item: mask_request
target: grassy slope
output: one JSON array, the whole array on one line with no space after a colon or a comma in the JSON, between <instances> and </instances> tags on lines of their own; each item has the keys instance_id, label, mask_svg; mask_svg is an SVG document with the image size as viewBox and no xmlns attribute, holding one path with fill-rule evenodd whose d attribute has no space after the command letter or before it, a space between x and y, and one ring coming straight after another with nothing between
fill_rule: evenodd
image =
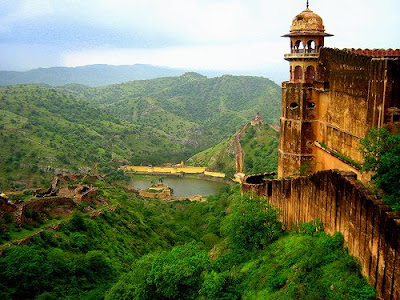
<instances>
[{"instance_id":1,"label":"grassy slope","mask_svg":"<svg viewBox=\"0 0 400 300\"><path fill-rule=\"evenodd\" d=\"M228 138L215 146L207 149L193 156L188 160L188 164L196 166L205 166L212 170L223 172L228 174L235 173L235 157L236 153L234 145L232 139Z\"/></svg>"},{"instance_id":2,"label":"grassy slope","mask_svg":"<svg viewBox=\"0 0 400 300\"><path fill-rule=\"evenodd\" d=\"M46 167L68 169L73 171L90 169L94 172L103 172L101 165L108 167L114 163L157 164L183 160L198 152L216 144L233 133L240 125L257 111L268 111L267 118L277 122L280 93L279 87L268 79L255 77L226 76L209 79L198 74L189 73L180 77L162 78L151 80L137 81L100 88L91 88L80 85L70 85L60 88L53 88L45 86L23 85L0 88L0 122L2 146L0 150L0 189L6 189L40 185L40 179L47 178L43 171Z\"/></svg>"},{"instance_id":3,"label":"grassy slope","mask_svg":"<svg viewBox=\"0 0 400 300\"><path fill-rule=\"evenodd\" d=\"M199 243L199 254L212 249L214 245L224 245L224 237L220 228L229 211L233 201L240 201L239 191L225 190L219 194L211 197L207 203L178 202L170 203L154 200L146 200L139 198L117 186L111 186L102 182L96 182L100 196L106 198L117 208L94 218L76 216L65 221L58 231L48 230L34 237L30 245L9 247L0 258L0 295L2 299L18 298L32 299L39 295L44 299L68 298L91 299L100 299L120 278L123 282L124 290L135 289L134 282L125 282L124 273L138 271L131 269L132 263L147 254L162 259L172 247L189 243L194 241ZM209 295L213 294L215 299L224 294L231 299L284 299L373 299L374 291L359 274L359 269L353 260L341 246L343 241L340 235L332 237L316 232L312 234L286 234L263 250L241 253L236 258L234 253L225 250L218 254L216 260L209 261L201 278L189 281L206 280L203 285ZM169 274L187 272L183 270L164 269ZM168 284L160 279L158 287Z\"/></svg>"},{"instance_id":4,"label":"grassy slope","mask_svg":"<svg viewBox=\"0 0 400 300\"><path fill-rule=\"evenodd\" d=\"M266 172L272 172L277 170L278 158L278 151L279 133L278 133L267 125L259 125L255 127L248 126L244 136L242 136L240 141L245 155L244 161L245 173L248 174ZM232 139L227 139L222 142L191 157L188 161L189 164L206 166L211 169L221 171L230 174L234 172L235 168L235 157L236 153L233 141Z\"/></svg>"},{"instance_id":5,"label":"grassy slope","mask_svg":"<svg viewBox=\"0 0 400 300\"><path fill-rule=\"evenodd\" d=\"M233 76L224 76L216 78L208 78L195 73L188 73L179 77L162 78L151 80L130 82L101 88L83 90L78 87L76 92L92 103L98 104L113 115L128 121L151 126L166 132L176 141L196 147L201 150L215 144L231 135L244 123L260 111L268 122L277 124L280 111L280 87L268 79L257 77Z\"/></svg>"},{"instance_id":6,"label":"grassy slope","mask_svg":"<svg viewBox=\"0 0 400 300\"><path fill-rule=\"evenodd\" d=\"M359 275L360 269L354 258L349 256L342 246L343 239L340 235L330 236L323 233L314 236L291 233L276 241L254 258L241 265L239 277L243 278L240 286L243 291L243 299L364 299L375 299L375 293L373 288L367 285L366 279Z\"/></svg>"},{"instance_id":7,"label":"grassy slope","mask_svg":"<svg viewBox=\"0 0 400 300\"><path fill-rule=\"evenodd\" d=\"M248 127L245 135L241 140L242 147L245 154L244 163L244 170L246 174L252 174L266 172L272 172L277 170L278 160L278 153L279 133L267 125L261 125L254 127Z\"/></svg>"}]
</instances>

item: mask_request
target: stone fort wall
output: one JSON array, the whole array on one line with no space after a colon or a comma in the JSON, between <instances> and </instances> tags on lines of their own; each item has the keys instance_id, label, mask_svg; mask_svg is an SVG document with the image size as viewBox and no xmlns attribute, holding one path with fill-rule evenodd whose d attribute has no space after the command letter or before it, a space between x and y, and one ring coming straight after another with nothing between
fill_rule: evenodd
<instances>
[{"instance_id":1,"label":"stone fort wall","mask_svg":"<svg viewBox=\"0 0 400 300\"><path fill-rule=\"evenodd\" d=\"M339 162L333 158L332 153L338 153L352 161L362 164L363 158L360 149L360 139L365 137L369 129L376 127L386 127L393 132L400 132L400 58L393 57L387 58L370 56L366 53L355 50L343 50L324 48L320 51L318 74L316 80L310 83L290 82L284 82L282 86L282 102L281 137L279 159L279 176L284 177L294 174L295 170L308 163L312 166L312 172L334 168L351 171L358 174L360 180L367 182L370 177L363 178L364 174L359 173L358 168L345 161ZM316 147L315 142L319 142L324 147Z\"/></svg>"},{"instance_id":2,"label":"stone fort wall","mask_svg":"<svg viewBox=\"0 0 400 300\"><path fill-rule=\"evenodd\" d=\"M281 218L284 223L289 228L304 222L320 219L324 224L324 228L327 233L342 232L350 254L357 258L362 268L362 273L369 278L371 284L375 286L379 299L400 299L400 215L392 212L389 206L385 205L360 184L353 173L329 170L315 173L307 177L301 177L286 179L265 180L263 175L253 175L245 177L242 187L242 193L250 193L267 199L270 204L280 209L282 214Z\"/></svg>"}]
</instances>

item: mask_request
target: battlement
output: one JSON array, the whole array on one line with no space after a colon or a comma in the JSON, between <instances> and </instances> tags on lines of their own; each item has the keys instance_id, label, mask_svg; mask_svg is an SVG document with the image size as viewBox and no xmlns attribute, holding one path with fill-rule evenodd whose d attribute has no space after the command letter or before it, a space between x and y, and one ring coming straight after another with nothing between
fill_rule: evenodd
<instances>
[{"instance_id":1,"label":"battlement","mask_svg":"<svg viewBox=\"0 0 400 300\"><path fill-rule=\"evenodd\" d=\"M387 58L396 57L400 57L400 49L356 49L353 48L349 49L345 49L343 50L348 51L355 54L373 57L389 57Z\"/></svg>"}]
</instances>

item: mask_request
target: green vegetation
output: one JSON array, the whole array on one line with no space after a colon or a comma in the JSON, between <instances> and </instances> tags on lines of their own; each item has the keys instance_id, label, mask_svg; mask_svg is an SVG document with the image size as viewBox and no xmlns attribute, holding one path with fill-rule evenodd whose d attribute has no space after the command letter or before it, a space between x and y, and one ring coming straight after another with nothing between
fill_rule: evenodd
<instances>
[{"instance_id":1,"label":"green vegetation","mask_svg":"<svg viewBox=\"0 0 400 300\"><path fill-rule=\"evenodd\" d=\"M139 198L119 187L111 186L101 182L95 183L99 189L100 197L108 199L116 209L112 211L104 210L98 217L90 218L78 213L62 222L58 231L47 230L35 235L29 245L8 247L0 257L1 299L31 299L36 297L48 299L69 297L83 299L97 299L102 298L106 290L123 274L131 270L131 265L142 255L158 251L165 251L176 245L182 245L191 241L201 241L203 249L209 249L220 240L218 226L213 225L224 212L227 202L212 203L208 205L186 201L175 203L169 203ZM203 213L207 216L206 220L202 218Z\"/></svg>"},{"instance_id":2,"label":"green vegetation","mask_svg":"<svg viewBox=\"0 0 400 300\"><path fill-rule=\"evenodd\" d=\"M328 148L326 144L322 142L320 143L319 143L322 148L336 156L342 160L353 166L358 169L361 169L362 165L349 157L333 149Z\"/></svg>"},{"instance_id":3,"label":"green vegetation","mask_svg":"<svg viewBox=\"0 0 400 300\"><path fill-rule=\"evenodd\" d=\"M277 170L278 162L278 153L279 133L266 124L262 124L254 127L249 125L240 140L244 154L244 170L246 174L250 174L268 172L273 172ZM211 169L223 172L230 176L234 174L236 170L236 151L233 137L223 141L215 146L205 150L193 156L188 160L188 164L199 166L206 166Z\"/></svg>"},{"instance_id":4,"label":"green vegetation","mask_svg":"<svg viewBox=\"0 0 400 300\"><path fill-rule=\"evenodd\" d=\"M301 228L301 233L284 234L277 218L277 212L259 199L242 198L236 194L230 194L229 199L231 212L222 221L221 228L223 241L215 245L208 255L199 244L191 243L174 248L168 252L147 255L138 260L132 267L132 271L125 275L108 291L106 299L298 299L375 299L375 292L359 274L359 268L353 258L349 256L343 248L343 238L339 233L332 237L321 231L320 223L306 224ZM220 195L210 199L210 203L223 199Z\"/></svg>"},{"instance_id":5,"label":"green vegetation","mask_svg":"<svg viewBox=\"0 0 400 300\"><path fill-rule=\"evenodd\" d=\"M262 125L258 125L255 127L249 126L246 131L245 136L241 140L242 147L245 154L244 161L244 170L246 174L252 174L277 171L278 161L278 155L279 133L277 132L266 124Z\"/></svg>"},{"instance_id":6,"label":"green vegetation","mask_svg":"<svg viewBox=\"0 0 400 300\"><path fill-rule=\"evenodd\" d=\"M364 148L364 156L365 162L362 168L366 171L371 171L376 172L372 178L377 187L383 190L384 194L383 198L386 203L392 206L394 210L400 212L400 192L399 188L400 168L400 134L392 134L387 130L383 128L376 128L370 130L365 138L361 142Z\"/></svg>"},{"instance_id":7,"label":"green vegetation","mask_svg":"<svg viewBox=\"0 0 400 300\"><path fill-rule=\"evenodd\" d=\"M232 137L224 140L218 144L203 151L195 155L188 159L187 164L195 166L205 166L209 169L225 173L231 179L236 170L235 167L236 154L234 142L233 143Z\"/></svg>"},{"instance_id":8,"label":"green vegetation","mask_svg":"<svg viewBox=\"0 0 400 300\"><path fill-rule=\"evenodd\" d=\"M196 153L209 147L231 135L258 111L262 112L267 120L277 123L279 114L280 88L269 79L254 77L228 76L209 79L196 73L188 73L183 76L131 82L99 88L91 88L80 85L70 85L60 88L52 88L47 86L25 85L0 87L0 138L2 146L0 150L0 190L19 189L42 186L50 179L54 170L86 173L114 174L117 167L122 164L158 164L184 160Z\"/></svg>"},{"instance_id":9,"label":"green vegetation","mask_svg":"<svg viewBox=\"0 0 400 300\"><path fill-rule=\"evenodd\" d=\"M342 247L343 237L337 234L332 237L322 232L320 222L305 224L298 229L299 233L282 231L277 211L260 199L240 196L239 186L223 189L219 194L209 197L208 202L165 202L140 198L120 187L96 181L100 198L107 199L114 209L105 208L99 216L91 218L78 213L62 221L58 231L46 230L33 236L29 245L6 247L0 258L0 298L5 299L56 299L61 298L78 299L202 299L374 299L375 292L360 275L358 266Z\"/></svg>"}]
</instances>

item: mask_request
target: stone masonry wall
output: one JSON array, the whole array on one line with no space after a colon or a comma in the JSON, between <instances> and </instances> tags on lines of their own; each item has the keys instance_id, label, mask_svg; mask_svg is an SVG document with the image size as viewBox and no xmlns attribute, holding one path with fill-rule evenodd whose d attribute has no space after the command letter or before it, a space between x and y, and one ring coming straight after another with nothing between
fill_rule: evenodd
<instances>
[{"instance_id":1,"label":"stone masonry wall","mask_svg":"<svg viewBox=\"0 0 400 300\"><path fill-rule=\"evenodd\" d=\"M356 179L355 174L348 172L340 172L336 170L329 170L315 173L307 177L302 177L287 179L264 180L262 175L254 175L245 177L242 187L242 193L249 193L266 198L275 207L279 208L282 213L282 221L290 228L300 223L320 219L324 224L325 231L330 234L340 231L343 235L350 254L357 258L362 268L362 273L369 278L371 284L376 287L379 299L400 299L400 217L362 186Z\"/></svg>"},{"instance_id":2,"label":"stone masonry wall","mask_svg":"<svg viewBox=\"0 0 400 300\"><path fill-rule=\"evenodd\" d=\"M319 77L321 81L326 83L326 87L322 89L315 87L319 92L319 106L318 117L319 127L316 133L318 141L323 142L329 147L358 162L363 161L359 140L364 137L369 129L377 127L386 127L393 132L398 132L400 128L400 59L396 58L387 59L370 57L365 55L356 54L347 50L324 48L320 54L320 60Z\"/></svg>"}]
</instances>

